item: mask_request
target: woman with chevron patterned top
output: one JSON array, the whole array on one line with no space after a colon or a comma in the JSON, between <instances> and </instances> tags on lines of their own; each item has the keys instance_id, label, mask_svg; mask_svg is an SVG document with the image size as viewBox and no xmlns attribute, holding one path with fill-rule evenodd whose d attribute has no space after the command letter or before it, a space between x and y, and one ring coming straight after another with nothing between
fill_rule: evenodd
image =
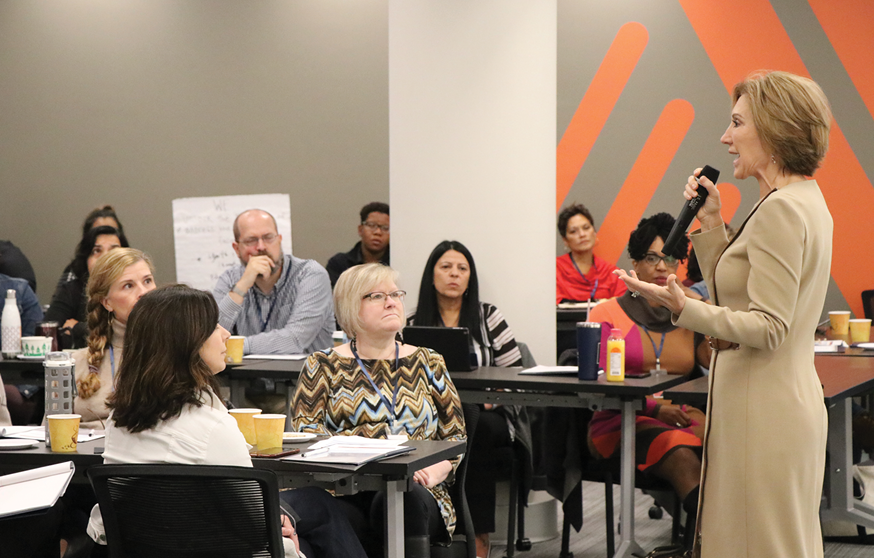
<instances>
[{"instance_id":1,"label":"woman with chevron patterned top","mask_svg":"<svg viewBox=\"0 0 874 558\"><path fill-rule=\"evenodd\" d=\"M375 262L350 268L339 277L334 290L335 316L352 342L315 353L307 359L291 403L294 430L334 435L359 435L376 438L398 435L417 440L466 440L466 434L461 404L442 357L431 350L400 343L396 337L405 324L404 292L396 287L397 271ZM405 531L405 557L410 558L429 557L431 541L448 544L455 527L456 515L447 489L460 458L437 463L414 473L414 490L404 493ZM345 509L350 514L353 525L369 525L358 530L369 555L378 555L381 542L377 533L382 533L382 496L371 492L341 498Z\"/></svg>"}]
</instances>

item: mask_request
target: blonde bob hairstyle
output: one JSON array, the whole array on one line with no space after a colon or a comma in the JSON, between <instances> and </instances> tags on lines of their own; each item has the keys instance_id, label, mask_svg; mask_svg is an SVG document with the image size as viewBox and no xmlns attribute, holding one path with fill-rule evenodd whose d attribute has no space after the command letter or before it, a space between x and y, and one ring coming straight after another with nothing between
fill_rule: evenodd
<instances>
[{"instance_id":1,"label":"blonde bob hairstyle","mask_svg":"<svg viewBox=\"0 0 874 558\"><path fill-rule=\"evenodd\" d=\"M759 71L753 73L734 87L732 98L733 106L743 94L747 97L755 127L764 148L771 153L778 165L791 173L811 177L821 163L828 149L829 133L832 117L829 102L819 85L810 79L782 71Z\"/></svg>"},{"instance_id":2,"label":"blonde bob hairstyle","mask_svg":"<svg viewBox=\"0 0 874 558\"><path fill-rule=\"evenodd\" d=\"M363 297L374 289L378 285L384 282L397 282L398 272L386 265L379 263L369 263L352 267L341 274L334 288L333 296L335 316L340 326L349 338L354 339L363 328L359 315Z\"/></svg>"}]
</instances>

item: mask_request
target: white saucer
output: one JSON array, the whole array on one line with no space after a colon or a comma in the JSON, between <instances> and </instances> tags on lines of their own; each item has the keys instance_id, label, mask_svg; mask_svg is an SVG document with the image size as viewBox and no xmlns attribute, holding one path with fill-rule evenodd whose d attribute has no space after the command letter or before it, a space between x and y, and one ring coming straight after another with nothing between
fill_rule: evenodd
<instances>
[{"instance_id":1,"label":"white saucer","mask_svg":"<svg viewBox=\"0 0 874 558\"><path fill-rule=\"evenodd\" d=\"M20 439L0 439L0 450L11 450L28 449L37 447L38 442L34 440Z\"/></svg>"},{"instance_id":2,"label":"white saucer","mask_svg":"<svg viewBox=\"0 0 874 558\"><path fill-rule=\"evenodd\" d=\"M283 437L283 441L289 443L300 443L309 441L315 438L316 434L312 433L290 432L284 432Z\"/></svg>"},{"instance_id":3,"label":"white saucer","mask_svg":"<svg viewBox=\"0 0 874 558\"><path fill-rule=\"evenodd\" d=\"M42 361L46 360L44 355L40 356L28 356L20 354L15 356L20 360L33 361Z\"/></svg>"},{"instance_id":4,"label":"white saucer","mask_svg":"<svg viewBox=\"0 0 874 558\"><path fill-rule=\"evenodd\" d=\"M866 350L874 350L874 343L870 342L866 343L860 343L854 345L857 347Z\"/></svg>"}]
</instances>

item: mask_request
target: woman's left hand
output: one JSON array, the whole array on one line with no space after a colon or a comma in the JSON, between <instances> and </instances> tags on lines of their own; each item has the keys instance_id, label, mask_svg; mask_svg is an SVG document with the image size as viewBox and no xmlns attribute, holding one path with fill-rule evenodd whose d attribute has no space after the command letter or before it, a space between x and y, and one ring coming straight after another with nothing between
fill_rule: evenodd
<instances>
[{"instance_id":1,"label":"woman's left hand","mask_svg":"<svg viewBox=\"0 0 874 558\"><path fill-rule=\"evenodd\" d=\"M294 543L296 550L300 551L300 546L298 536L290 520L286 515L282 514L281 517L281 528L282 536L291 539Z\"/></svg>"},{"instance_id":2,"label":"woman's left hand","mask_svg":"<svg viewBox=\"0 0 874 558\"><path fill-rule=\"evenodd\" d=\"M679 428L685 428L690 426L692 422L690 416L680 407L663 403L659 409L658 414L655 418L664 423L671 426L675 426Z\"/></svg>"},{"instance_id":3,"label":"woman's left hand","mask_svg":"<svg viewBox=\"0 0 874 558\"><path fill-rule=\"evenodd\" d=\"M662 287L656 284L642 281L638 279L635 271L631 270L628 272L618 269L612 272L621 279L632 293L637 292L646 299L657 303L669 309L673 314L678 315L681 313L685 305L686 297L677 279L676 275L672 274L668 276L666 286Z\"/></svg>"},{"instance_id":4,"label":"woman's left hand","mask_svg":"<svg viewBox=\"0 0 874 558\"><path fill-rule=\"evenodd\" d=\"M444 481L452 470L452 465L448 460L444 460L435 464L416 471L413 476L413 481L427 488L432 488Z\"/></svg>"}]
</instances>

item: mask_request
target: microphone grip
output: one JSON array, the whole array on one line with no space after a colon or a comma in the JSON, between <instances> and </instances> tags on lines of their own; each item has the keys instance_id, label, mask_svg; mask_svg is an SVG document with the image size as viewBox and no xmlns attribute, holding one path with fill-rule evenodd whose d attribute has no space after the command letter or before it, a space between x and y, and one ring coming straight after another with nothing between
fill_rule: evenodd
<instances>
[{"instance_id":1,"label":"microphone grip","mask_svg":"<svg viewBox=\"0 0 874 558\"><path fill-rule=\"evenodd\" d=\"M706 188L700 187L697 190L697 196L685 202L662 248L662 252L667 255L672 255L675 249L677 244L685 234L689 226L696 216L699 209L703 205L709 194ZM705 176L715 184L718 179L719 171L709 166L705 166L702 170L699 176Z\"/></svg>"}]
</instances>

